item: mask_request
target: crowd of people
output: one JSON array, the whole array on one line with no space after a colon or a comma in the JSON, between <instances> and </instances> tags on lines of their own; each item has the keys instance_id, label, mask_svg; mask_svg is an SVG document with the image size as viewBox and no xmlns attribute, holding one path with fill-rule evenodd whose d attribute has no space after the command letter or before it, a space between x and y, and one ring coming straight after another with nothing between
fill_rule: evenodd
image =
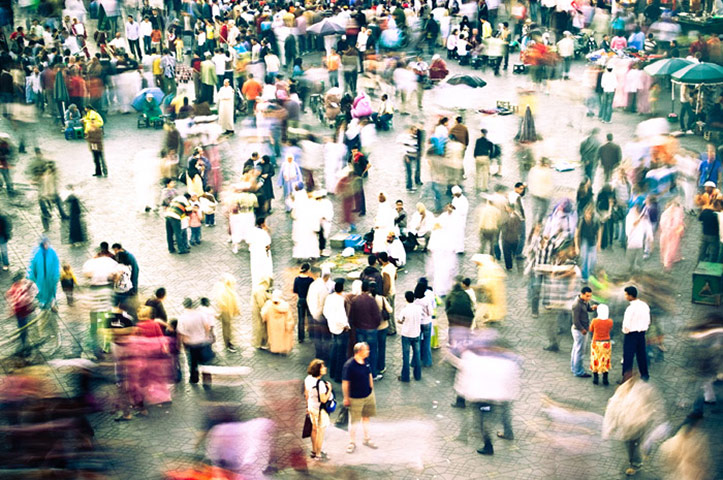
<instances>
[{"instance_id":1,"label":"crowd of people","mask_svg":"<svg viewBox=\"0 0 723 480\"><path fill-rule=\"evenodd\" d=\"M620 146L613 134L592 128L578 145L582 179L575 193L555 190L553 161L531 148L538 140L530 101L522 112L513 155L504 155L490 124L476 131L457 113L412 120L410 111L425 117L428 93L453 70L491 68L495 75L529 72L530 83L549 93L554 77L569 81L576 56L603 51L585 71L584 106L604 124L612 124L614 107L641 114L654 113L661 86L621 54L674 57L687 55L667 34L676 23L654 1L626 8L615 2L612 11L586 2L459 2L347 4L192 1L164 5L96 0L88 15L82 2L66 2L67 9L23 10L25 25L16 26L0 56L0 92L16 138L0 138L0 169L9 197L16 194L10 172L29 140L17 124L52 117L66 139L86 138L98 178L109 176L103 150L104 131L133 105L139 113L138 127L163 125L159 170L139 183L140 210L157 212L165 226L167 252L182 255L205 248L204 230L220 226L234 255L248 248L251 295L249 312L243 312L237 279L226 273L207 297L184 298L177 319L165 312L166 288L139 284L139 261L119 243L102 242L78 278L43 236L27 269L16 272L6 298L18 323L18 358L34 361L29 322L37 312L58 310L57 284L71 307L79 300L73 290L81 285L90 324L82 355L94 363L112 362L117 395L112 408L118 422L149 415L149 406L170 404L172 382L212 384L217 354L232 360L245 346L286 357L309 339L315 352L303 384L313 462L329 461L323 442L335 408L349 413L347 454L357 453L357 427L362 423L362 448L379 449L370 420L377 412L376 383L390 378L387 365L388 340L399 334L402 359L398 382L419 383L428 369L441 369L432 351L446 346L444 360L456 368L454 408L468 408L480 416L484 455L494 455L490 415L499 415L504 429L495 437L514 442L513 408L521 389L521 360L500 334L508 312L507 284L517 278L525 282L531 318L540 318L539 355L559 353L561 333L571 332L570 374L598 385L619 384L598 427L602 435L627 442L627 475L636 474L652 441L668 438L661 451L675 471L691 467L671 444L705 445L698 427L704 404L712 402L720 361L709 337L719 335L720 317L710 316L689 335L715 357L700 373L705 382L693 411L681 428L655 429L664 420L649 366L666 352L660 316L673 310L670 294L675 288L666 277L648 274L651 253L658 248L662 269L669 273L681 259L681 244L694 216L702 224L697 261L723 264L723 154L714 137L701 153L683 148L662 119L637 130L634 140ZM36 187L43 230L48 233L57 207L63 241L78 247L88 243L81 192L60 192L57 164L36 147L25 174ZM374 144L389 141L402 146L407 195L421 194L412 212L392 191L375 191L368 203L364 189L388 159L374 155ZM714 90L681 90L681 133L693 133L696 122L723 123L723 100ZM277 239L266 222L270 215L290 217L292 251L280 253L299 267L293 285L277 285L272 250ZM328 263L340 228L343 246L366 252L366 266L351 280ZM712 34L691 44L687 53L694 61L721 62L720 40ZM0 211L0 264L8 272L12 221ZM241 453L233 461L208 454L214 465L255 473L260 462L243 463ZM611 272L597 259L604 252L624 252L626 271ZM222 146L238 133L253 152L245 162ZM559 422L580 416L572 406L549 404L546 411ZM410 257L422 258L425 275L414 280L403 278ZM475 279L460 276L466 251L477 271ZM622 335L622 359L612 356L616 335ZM502 180L503 164L516 166L512 181ZM249 316L251 339L237 334ZM466 240L470 231L479 236L479 248ZM160 196L154 195L155 176L162 182ZM29 120L17 105L32 107ZM644 419L631 417L650 405ZM621 360L621 375L609 374ZM402 292L401 282L416 284Z\"/></svg>"}]
</instances>

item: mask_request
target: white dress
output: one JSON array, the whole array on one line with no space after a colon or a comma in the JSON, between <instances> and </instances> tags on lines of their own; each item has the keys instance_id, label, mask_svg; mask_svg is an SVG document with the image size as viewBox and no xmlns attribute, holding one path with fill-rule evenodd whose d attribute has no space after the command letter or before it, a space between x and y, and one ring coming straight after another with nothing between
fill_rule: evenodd
<instances>
[{"instance_id":1,"label":"white dress","mask_svg":"<svg viewBox=\"0 0 723 480\"><path fill-rule=\"evenodd\" d=\"M250 263L252 282L252 289L260 284L261 279L268 277L273 277L273 267L271 251L266 249L271 243L271 238L267 231L257 227L254 227L249 236L250 252Z\"/></svg>"},{"instance_id":2,"label":"white dress","mask_svg":"<svg viewBox=\"0 0 723 480\"><path fill-rule=\"evenodd\" d=\"M464 252L465 230L469 208L469 203L467 199L463 194L461 196L453 198L452 205L456 208L452 216L452 221L450 226L454 233L455 252L460 253Z\"/></svg>"},{"instance_id":3,"label":"white dress","mask_svg":"<svg viewBox=\"0 0 723 480\"><path fill-rule=\"evenodd\" d=\"M256 202L256 197L253 193L243 192L234 195L232 201L232 205L239 207L236 213L231 212L229 216L229 223L230 227L232 244L237 245L243 241L245 241L250 244L250 235L255 227L255 215L252 207Z\"/></svg>"},{"instance_id":4,"label":"white dress","mask_svg":"<svg viewBox=\"0 0 723 480\"><path fill-rule=\"evenodd\" d=\"M224 131L234 131L234 89L230 86L223 86L219 91L217 95L218 105L218 123Z\"/></svg>"},{"instance_id":5,"label":"white dress","mask_svg":"<svg viewBox=\"0 0 723 480\"><path fill-rule=\"evenodd\" d=\"M437 221L443 227L432 231L429 242L428 249L431 253L428 259L427 270L427 274L433 278L433 290L437 296L445 296L450 292L452 287L454 278L458 271L457 258L454 248L455 246L452 237L452 232L449 227L450 221L447 217L448 214L443 214L438 217Z\"/></svg>"},{"instance_id":6,"label":"white dress","mask_svg":"<svg viewBox=\"0 0 723 480\"><path fill-rule=\"evenodd\" d=\"M315 202L309 199L306 190L301 190L294 192L294 203L292 215L294 219L292 226L292 238L293 242L292 257L297 259L318 258L320 255L318 235L319 227L319 216L316 208Z\"/></svg>"},{"instance_id":7,"label":"white dress","mask_svg":"<svg viewBox=\"0 0 723 480\"><path fill-rule=\"evenodd\" d=\"M390 231L394 231L398 235L398 230L394 223L396 213L390 201L386 200L385 202L379 204L378 210L375 219L372 253L378 253L386 250L386 240Z\"/></svg>"}]
</instances>

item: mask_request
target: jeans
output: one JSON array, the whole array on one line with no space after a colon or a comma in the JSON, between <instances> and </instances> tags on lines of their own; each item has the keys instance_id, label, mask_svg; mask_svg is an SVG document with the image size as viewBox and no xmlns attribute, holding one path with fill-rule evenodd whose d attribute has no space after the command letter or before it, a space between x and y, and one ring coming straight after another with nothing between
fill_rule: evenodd
<instances>
[{"instance_id":1,"label":"jeans","mask_svg":"<svg viewBox=\"0 0 723 480\"><path fill-rule=\"evenodd\" d=\"M140 45L140 43L138 39L134 40L128 40L129 48L129 52L131 55L135 55L138 60L142 60L142 55Z\"/></svg>"},{"instance_id":2,"label":"jeans","mask_svg":"<svg viewBox=\"0 0 723 480\"><path fill-rule=\"evenodd\" d=\"M406 382L410 382L410 348L412 352L411 361L415 380L421 380L422 374L420 355L420 337L408 337L402 336L402 345L403 363L401 375L401 381Z\"/></svg>"},{"instance_id":3,"label":"jeans","mask_svg":"<svg viewBox=\"0 0 723 480\"><path fill-rule=\"evenodd\" d=\"M205 225L208 226L214 226L215 224L215 213L211 213L209 214L205 214L204 217Z\"/></svg>"},{"instance_id":4,"label":"jeans","mask_svg":"<svg viewBox=\"0 0 723 480\"><path fill-rule=\"evenodd\" d=\"M107 176L107 166L104 157L103 152L99 150L93 150L92 153L95 166L95 175L98 176L104 175Z\"/></svg>"},{"instance_id":5,"label":"jeans","mask_svg":"<svg viewBox=\"0 0 723 480\"><path fill-rule=\"evenodd\" d=\"M329 71L329 87L333 88L334 87L338 87L339 85L339 73L338 69L333 71Z\"/></svg>"},{"instance_id":6,"label":"jeans","mask_svg":"<svg viewBox=\"0 0 723 480\"><path fill-rule=\"evenodd\" d=\"M642 332L632 332L624 334L623 349L623 363L622 367L623 377L632 372L634 357L637 358L638 368L640 372L640 377L646 381L649 377L647 362L645 331Z\"/></svg>"},{"instance_id":7,"label":"jeans","mask_svg":"<svg viewBox=\"0 0 723 480\"><path fill-rule=\"evenodd\" d=\"M182 232L180 219L166 217L166 233L168 249L170 253L175 253L174 238L175 236L175 242L178 247L179 253L184 253L188 251L187 240L186 235Z\"/></svg>"},{"instance_id":8,"label":"jeans","mask_svg":"<svg viewBox=\"0 0 723 480\"><path fill-rule=\"evenodd\" d=\"M202 364L203 352L207 345L203 344L201 345L187 345L187 355L189 366L190 383L198 383L199 379L198 365Z\"/></svg>"},{"instance_id":9,"label":"jeans","mask_svg":"<svg viewBox=\"0 0 723 480\"><path fill-rule=\"evenodd\" d=\"M313 341L315 348L315 354L316 358L323 360L328 363L329 359L331 338L331 334L328 328L327 320L321 315L318 320L310 316L309 319L309 336Z\"/></svg>"},{"instance_id":10,"label":"jeans","mask_svg":"<svg viewBox=\"0 0 723 480\"><path fill-rule=\"evenodd\" d=\"M387 336L389 328L384 328L386 329L377 330L377 357L376 361L377 367L377 373L383 373L386 369L386 350Z\"/></svg>"},{"instance_id":11,"label":"jeans","mask_svg":"<svg viewBox=\"0 0 723 480\"><path fill-rule=\"evenodd\" d=\"M410 156L405 156L404 161L406 173L406 188L409 190L413 188L412 174L413 166L415 170L414 181L417 185L421 185L420 170L420 165L419 156L415 155L414 157Z\"/></svg>"},{"instance_id":12,"label":"jeans","mask_svg":"<svg viewBox=\"0 0 723 480\"><path fill-rule=\"evenodd\" d=\"M346 90L350 91L353 97L357 92L357 70L351 71L344 71L344 78Z\"/></svg>"},{"instance_id":13,"label":"jeans","mask_svg":"<svg viewBox=\"0 0 723 480\"><path fill-rule=\"evenodd\" d=\"M546 198L536 196L532 196L533 204L533 218L535 223L543 221L547 213L550 204L550 200Z\"/></svg>"},{"instance_id":14,"label":"jeans","mask_svg":"<svg viewBox=\"0 0 723 480\"><path fill-rule=\"evenodd\" d=\"M597 249L596 244L590 244L588 240L583 239L580 246L581 272L583 281L587 281L591 272L593 271L596 263Z\"/></svg>"},{"instance_id":15,"label":"jeans","mask_svg":"<svg viewBox=\"0 0 723 480\"><path fill-rule=\"evenodd\" d=\"M2 174L2 177L6 187L8 194L11 195L14 193L13 184L9 168L0 168L0 174Z\"/></svg>"},{"instance_id":16,"label":"jeans","mask_svg":"<svg viewBox=\"0 0 723 480\"><path fill-rule=\"evenodd\" d=\"M378 347L377 343L378 335L378 330L373 330L357 329L356 334L357 342L364 342L368 344L370 352L369 357L369 364L371 368L373 378L378 374L377 365L377 359Z\"/></svg>"},{"instance_id":17,"label":"jeans","mask_svg":"<svg viewBox=\"0 0 723 480\"><path fill-rule=\"evenodd\" d=\"M332 379L338 383L341 383L343 366L346 360L347 354L347 349L349 338L349 332L345 331L338 335L332 335L332 341L329 368L329 374Z\"/></svg>"},{"instance_id":18,"label":"jeans","mask_svg":"<svg viewBox=\"0 0 723 480\"><path fill-rule=\"evenodd\" d=\"M311 317L306 298L299 297L297 303L297 319L298 317L297 325L298 339L299 343L303 342L305 338L305 323L307 318L311 320Z\"/></svg>"},{"instance_id":19,"label":"jeans","mask_svg":"<svg viewBox=\"0 0 723 480\"><path fill-rule=\"evenodd\" d=\"M482 230L480 233L480 253L489 253L490 255L494 255L494 249L499 233L498 231L489 231Z\"/></svg>"},{"instance_id":20,"label":"jeans","mask_svg":"<svg viewBox=\"0 0 723 480\"><path fill-rule=\"evenodd\" d=\"M442 200L440 188L439 184L435 181L430 182L430 186L434 199L434 211L439 212L442 207Z\"/></svg>"},{"instance_id":21,"label":"jeans","mask_svg":"<svg viewBox=\"0 0 723 480\"><path fill-rule=\"evenodd\" d=\"M514 437L511 422L511 405L508 400L492 406L489 411L482 410L481 407L491 405L475 402L474 407L479 414L480 428L485 446L489 445L491 447L492 430L490 427L491 421L485 421L486 416L500 415L503 428L503 432L504 436L510 439Z\"/></svg>"},{"instance_id":22,"label":"jeans","mask_svg":"<svg viewBox=\"0 0 723 480\"><path fill-rule=\"evenodd\" d=\"M190 244L193 245L199 245L201 242L201 228L200 226L198 227L190 227L191 233Z\"/></svg>"},{"instance_id":23,"label":"jeans","mask_svg":"<svg viewBox=\"0 0 723 480\"><path fill-rule=\"evenodd\" d=\"M532 271L529 276L528 285L528 300L532 315L539 315L539 307L542 283L542 275L537 275Z\"/></svg>"},{"instance_id":24,"label":"jeans","mask_svg":"<svg viewBox=\"0 0 723 480\"><path fill-rule=\"evenodd\" d=\"M693 108L690 103L686 102L681 105L680 118L679 117L681 130L685 131L688 130L692 130L695 120L695 113ZM684 121L687 115L687 122Z\"/></svg>"},{"instance_id":25,"label":"jeans","mask_svg":"<svg viewBox=\"0 0 723 480\"><path fill-rule=\"evenodd\" d=\"M0 263L4 266L9 266L9 259L7 241L0 241Z\"/></svg>"},{"instance_id":26,"label":"jeans","mask_svg":"<svg viewBox=\"0 0 723 480\"><path fill-rule=\"evenodd\" d=\"M420 350L421 362L422 366L427 367L431 367L433 363L432 360L431 337L432 337L432 325L431 321L430 323L421 325L421 331Z\"/></svg>"},{"instance_id":27,"label":"jeans","mask_svg":"<svg viewBox=\"0 0 723 480\"><path fill-rule=\"evenodd\" d=\"M614 96L614 92L604 92L602 95L601 105L598 117L603 121L606 122L611 122L612 110L612 105Z\"/></svg>"},{"instance_id":28,"label":"jeans","mask_svg":"<svg viewBox=\"0 0 723 480\"><path fill-rule=\"evenodd\" d=\"M718 260L718 255L720 244L719 238L714 235L703 235L701 239L698 261L702 261L715 262Z\"/></svg>"},{"instance_id":29,"label":"jeans","mask_svg":"<svg viewBox=\"0 0 723 480\"><path fill-rule=\"evenodd\" d=\"M362 177L357 177L356 184L358 188L356 192L354 197L355 203L355 210L357 210L360 215L366 215L366 211L365 196L363 186L363 182L364 182Z\"/></svg>"},{"instance_id":30,"label":"jeans","mask_svg":"<svg viewBox=\"0 0 723 480\"><path fill-rule=\"evenodd\" d=\"M642 268L643 248L627 248L626 254L628 258L629 264L629 272L634 273L638 272Z\"/></svg>"},{"instance_id":31,"label":"jeans","mask_svg":"<svg viewBox=\"0 0 723 480\"><path fill-rule=\"evenodd\" d=\"M573 345L571 353L571 370L574 375L580 376L586 373L583 364L583 355L585 348L585 343L587 336L575 328L573 325L571 329L573 340Z\"/></svg>"},{"instance_id":32,"label":"jeans","mask_svg":"<svg viewBox=\"0 0 723 480\"><path fill-rule=\"evenodd\" d=\"M27 328L24 328L28 322L30 317L29 315L24 316L16 315L18 329L22 329L20 333L20 343L21 347L19 351L22 355L29 353L28 350L27 333Z\"/></svg>"},{"instance_id":33,"label":"jeans","mask_svg":"<svg viewBox=\"0 0 723 480\"><path fill-rule=\"evenodd\" d=\"M143 36L143 48L145 55L150 55L151 53L151 37L149 36Z\"/></svg>"},{"instance_id":34,"label":"jeans","mask_svg":"<svg viewBox=\"0 0 723 480\"><path fill-rule=\"evenodd\" d=\"M503 254L504 258L505 266L507 270L512 270L513 266L513 257L517 249L517 242L513 242L503 241Z\"/></svg>"}]
</instances>

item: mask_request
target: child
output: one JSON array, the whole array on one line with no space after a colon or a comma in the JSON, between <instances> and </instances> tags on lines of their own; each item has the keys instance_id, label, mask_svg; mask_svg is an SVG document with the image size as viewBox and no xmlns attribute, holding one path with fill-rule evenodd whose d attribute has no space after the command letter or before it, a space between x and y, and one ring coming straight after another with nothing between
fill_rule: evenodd
<instances>
[{"instance_id":1,"label":"child","mask_svg":"<svg viewBox=\"0 0 723 480\"><path fill-rule=\"evenodd\" d=\"M202 213L204 217L204 222L206 227L211 227L215 226L215 211L218 203L216 199L215 199L213 187L207 186L203 195L199 199Z\"/></svg>"},{"instance_id":2,"label":"child","mask_svg":"<svg viewBox=\"0 0 723 480\"><path fill-rule=\"evenodd\" d=\"M201 239L202 215L200 211L200 206L198 202L198 198L194 195L191 199L191 211L189 215L189 225L191 232L190 245L200 245Z\"/></svg>"},{"instance_id":3,"label":"child","mask_svg":"<svg viewBox=\"0 0 723 480\"><path fill-rule=\"evenodd\" d=\"M5 295L9 305L17 319L17 325L20 330L20 341L21 345L17 354L21 356L26 356L29 352L29 346L27 340L27 328L24 328L31 316L35 308L34 304L34 300L38 292L36 285L25 277L24 271L19 271L13 278L13 283Z\"/></svg>"},{"instance_id":4,"label":"child","mask_svg":"<svg viewBox=\"0 0 723 480\"><path fill-rule=\"evenodd\" d=\"M403 382L409 382L410 364L409 351L410 347L412 351L412 357L411 362L415 380L419 381L422 377L422 370L420 352L421 323L423 314L422 307L418 304L414 303L415 297L413 291L405 291L405 298L408 303L401 311L398 323L401 327L402 342L403 364L401 375L398 379Z\"/></svg>"},{"instance_id":5,"label":"child","mask_svg":"<svg viewBox=\"0 0 723 480\"><path fill-rule=\"evenodd\" d=\"M174 381L176 383L180 383L182 379L182 372L179 358L180 352L177 336L177 331L178 319L171 319L166 330L165 335L168 340L168 344L169 352L172 358Z\"/></svg>"},{"instance_id":6,"label":"child","mask_svg":"<svg viewBox=\"0 0 723 480\"><path fill-rule=\"evenodd\" d=\"M67 301L68 306L72 306L74 301L73 294L74 288L77 284L77 280L71 267L68 263L63 263L60 279L62 289L65 294Z\"/></svg>"}]
</instances>

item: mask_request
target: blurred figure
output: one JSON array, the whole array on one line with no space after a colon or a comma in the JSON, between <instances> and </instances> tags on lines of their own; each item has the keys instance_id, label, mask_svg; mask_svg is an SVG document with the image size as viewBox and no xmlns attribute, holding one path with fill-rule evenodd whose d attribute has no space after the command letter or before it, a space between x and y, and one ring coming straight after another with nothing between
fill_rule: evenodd
<instances>
[{"instance_id":1,"label":"blurred figure","mask_svg":"<svg viewBox=\"0 0 723 480\"><path fill-rule=\"evenodd\" d=\"M683 424L673 437L665 441L660 447L665 473L663 477L667 479L704 480L715 478L715 468L712 462L709 443L698 421Z\"/></svg>"},{"instance_id":2,"label":"blurred figure","mask_svg":"<svg viewBox=\"0 0 723 480\"><path fill-rule=\"evenodd\" d=\"M459 352L466 344L470 330L473 325L474 315L474 307L470 296L463 290L461 281L462 279L458 277L455 281L451 291L450 291L445 300L445 312L447 316L449 327L449 331L448 336L450 348L455 352Z\"/></svg>"},{"instance_id":3,"label":"blurred figure","mask_svg":"<svg viewBox=\"0 0 723 480\"><path fill-rule=\"evenodd\" d=\"M189 382L194 384L199 382L199 377L198 366L210 362L214 355L211 347L213 323L211 317L204 314L190 298L184 298L183 303L184 312L179 316L177 330L180 341L184 346L189 364Z\"/></svg>"},{"instance_id":4,"label":"blurred figure","mask_svg":"<svg viewBox=\"0 0 723 480\"><path fill-rule=\"evenodd\" d=\"M622 384L608 402L603 422L602 439L616 439L625 443L629 465L624 474L630 476L635 475L643 464L643 457L641 453L641 445L646 442L646 437L652 433L656 425L660 424L664 413L662 400L655 389L650 383L643 381L638 376L633 376Z\"/></svg>"},{"instance_id":5,"label":"blurred figure","mask_svg":"<svg viewBox=\"0 0 723 480\"><path fill-rule=\"evenodd\" d=\"M293 349L293 334L295 323L288 302L284 301L280 290L276 290L272 293L271 297L261 309L261 315L262 319L266 325L269 345L269 350L273 353L287 354Z\"/></svg>"},{"instance_id":6,"label":"blurred figure","mask_svg":"<svg viewBox=\"0 0 723 480\"><path fill-rule=\"evenodd\" d=\"M473 343L461 353L460 358L450 355L448 359L457 369L454 386L458 399L455 407L464 407L468 401L473 404L474 410L479 416L479 423L484 444L476 452L482 455L493 455L492 433L491 416L499 416L504 430L495 434L499 439L514 440L511 419L512 402L519 396L521 373L517 356L496 344L494 335L485 333L481 336L473 339ZM463 428L459 435L466 442L467 429Z\"/></svg>"},{"instance_id":7,"label":"blurred figure","mask_svg":"<svg viewBox=\"0 0 723 480\"><path fill-rule=\"evenodd\" d=\"M660 256L663 267L666 271L670 271L675 263L681 260L680 251L680 246L685 228L685 216L683 208L677 198L674 198L668 205L660 218Z\"/></svg>"},{"instance_id":8,"label":"blurred figure","mask_svg":"<svg viewBox=\"0 0 723 480\"><path fill-rule=\"evenodd\" d=\"M43 236L34 251L28 269L28 279L35 283L37 290L37 298L38 306L42 309L56 308L56 298L57 286L60 276L60 265L58 256L56 252L50 245L50 241L47 237Z\"/></svg>"},{"instance_id":9,"label":"blurred figure","mask_svg":"<svg viewBox=\"0 0 723 480\"><path fill-rule=\"evenodd\" d=\"M218 313L218 317L221 323L224 345L229 352L234 353L237 351L233 341L234 336L233 332L235 323L240 314L240 300L236 292L236 282L234 277L230 274L224 274L220 282L215 285L214 300Z\"/></svg>"},{"instance_id":10,"label":"blurred figure","mask_svg":"<svg viewBox=\"0 0 723 480\"><path fill-rule=\"evenodd\" d=\"M252 290L251 306L252 328L252 345L254 348L268 350L268 337L267 330L262 318L261 311L267 301L271 299L273 281L273 277L262 277L258 285L254 286Z\"/></svg>"},{"instance_id":11,"label":"blurred figure","mask_svg":"<svg viewBox=\"0 0 723 480\"><path fill-rule=\"evenodd\" d=\"M25 327L29 320L35 309L34 299L38 293L38 289L34 283L26 278L24 272L20 271L14 275L12 284L9 290L5 293L5 297L16 319L19 331L20 347L17 354L21 356L26 356L29 352L29 346L27 340L27 329Z\"/></svg>"}]
</instances>

